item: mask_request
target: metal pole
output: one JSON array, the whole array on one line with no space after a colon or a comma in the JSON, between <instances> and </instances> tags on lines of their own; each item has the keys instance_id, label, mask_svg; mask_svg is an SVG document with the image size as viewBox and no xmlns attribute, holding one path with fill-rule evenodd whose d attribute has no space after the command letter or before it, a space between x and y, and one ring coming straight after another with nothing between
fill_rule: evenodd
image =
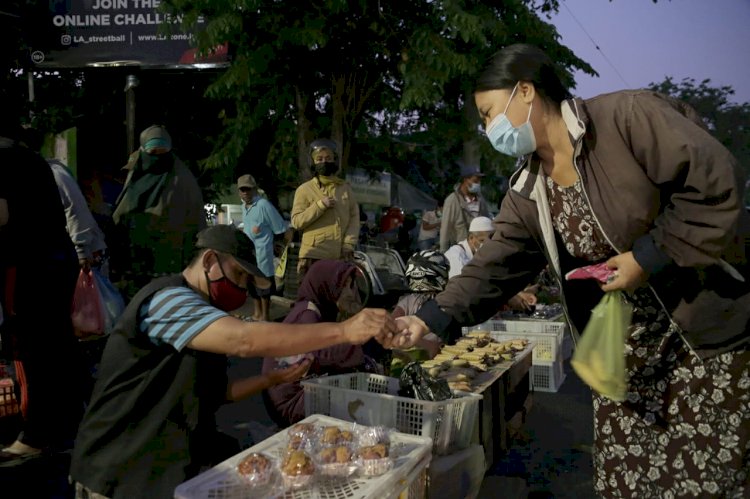
<instances>
[{"instance_id":1,"label":"metal pole","mask_svg":"<svg viewBox=\"0 0 750 499\"><path fill-rule=\"evenodd\" d=\"M134 75L127 75L125 88L126 104L126 124L127 148L127 153L128 157L136 148L135 143L135 104L135 89L139 84L138 78Z\"/></svg>"},{"instance_id":2,"label":"metal pole","mask_svg":"<svg viewBox=\"0 0 750 499\"><path fill-rule=\"evenodd\" d=\"M29 96L28 101L31 103L35 101L35 91L34 82L33 71L29 70L27 73L28 89L28 94Z\"/></svg>"}]
</instances>

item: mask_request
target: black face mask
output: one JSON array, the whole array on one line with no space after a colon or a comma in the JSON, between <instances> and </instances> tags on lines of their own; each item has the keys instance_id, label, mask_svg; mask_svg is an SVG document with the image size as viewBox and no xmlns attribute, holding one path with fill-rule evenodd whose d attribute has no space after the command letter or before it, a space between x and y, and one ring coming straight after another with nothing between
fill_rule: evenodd
<instances>
[{"instance_id":1,"label":"black face mask","mask_svg":"<svg viewBox=\"0 0 750 499\"><path fill-rule=\"evenodd\" d=\"M315 163L313 167L315 175L327 176L331 176L335 174L338 169L338 165L334 162L326 162L322 163Z\"/></svg>"}]
</instances>

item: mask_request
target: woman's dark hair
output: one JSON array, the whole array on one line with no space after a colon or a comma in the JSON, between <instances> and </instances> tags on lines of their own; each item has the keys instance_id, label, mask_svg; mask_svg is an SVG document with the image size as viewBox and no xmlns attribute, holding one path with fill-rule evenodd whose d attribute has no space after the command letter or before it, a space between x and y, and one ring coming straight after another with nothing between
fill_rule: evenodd
<instances>
[{"instance_id":1,"label":"woman's dark hair","mask_svg":"<svg viewBox=\"0 0 750 499\"><path fill-rule=\"evenodd\" d=\"M559 104L564 100L573 97L568 89L564 86L557 73L555 65L546 53L534 46L526 44L512 44L493 54L479 74L475 84L475 92L513 88L520 81L527 81L533 83L538 93L544 98Z\"/></svg>"}]
</instances>

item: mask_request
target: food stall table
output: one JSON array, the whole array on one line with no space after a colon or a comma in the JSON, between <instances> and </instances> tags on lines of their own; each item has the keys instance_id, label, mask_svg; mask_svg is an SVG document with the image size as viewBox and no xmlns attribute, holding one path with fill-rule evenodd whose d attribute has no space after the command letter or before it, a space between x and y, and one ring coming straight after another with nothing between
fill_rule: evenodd
<instances>
[{"instance_id":1,"label":"food stall table","mask_svg":"<svg viewBox=\"0 0 750 499\"><path fill-rule=\"evenodd\" d=\"M253 453L261 453L280 460L287 445L288 437L285 429L250 448L228 459L177 487L173 496L177 499L219 498L224 499L257 499L265 497L281 497L288 499L346 498L350 499L380 498L421 498L425 496L427 470L432 456L431 452L432 442L430 438L394 432L390 434L391 454L394 458L393 468L382 475L374 477L364 477L357 474L333 479L316 476L310 485L297 489L280 490L274 486L251 487L236 473L236 467L244 458ZM317 414L306 418L299 423L311 423L317 426L334 426L350 429L353 423ZM278 480L272 480L271 484L279 484Z\"/></svg>"},{"instance_id":2,"label":"food stall table","mask_svg":"<svg viewBox=\"0 0 750 499\"><path fill-rule=\"evenodd\" d=\"M477 376L472 384L472 392L483 396L480 406L478 423L476 427L474 441L482 444L485 451L485 465L488 470L502 455L507 449L508 431L507 423L522 407L529 393L529 373L532 363L532 351L535 345L531 341L523 351L519 352L512 361L506 361L498 364Z\"/></svg>"}]
</instances>

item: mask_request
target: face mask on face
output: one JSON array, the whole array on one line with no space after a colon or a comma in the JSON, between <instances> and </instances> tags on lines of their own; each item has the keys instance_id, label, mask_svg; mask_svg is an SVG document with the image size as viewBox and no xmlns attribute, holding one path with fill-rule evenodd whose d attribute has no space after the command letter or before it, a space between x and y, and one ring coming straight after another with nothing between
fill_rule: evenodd
<instances>
[{"instance_id":1,"label":"face mask on face","mask_svg":"<svg viewBox=\"0 0 750 499\"><path fill-rule=\"evenodd\" d=\"M222 273L222 277L213 281L208 278L208 273L205 272L209 285L209 295L211 304L224 311L232 311L242 306L245 302L247 298L247 290L239 286L230 280L225 274L219 261L219 267Z\"/></svg>"},{"instance_id":2,"label":"face mask on face","mask_svg":"<svg viewBox=\"0 0 750 499\"><path fill-rule=\"evenodd\" d=\"M338 168L337 164L334 162L325 162L321 163L314 163L314 169L315 175L330 176L334 175L337 172Z\"/></svg>"},{"instance_id":3,"label":"face mask on face","mask_svg":"<svg viewBox=\"0 0 750 499\"><path fill-rule=\"evenodd\" d=\"M504 111L496 116L487 127L486 134L492 145L499 152L514 157L520 157L524 155L532 153L536 148L536 143L534 133L530 121L530 116L534 105L530 106L526 122L519 127L514 127L505 114L519 84L516 84Z\"/></svg>"},{"instance_id":4,"label":"face mask on face","mask_svg":"<svg viewBox=\"0 0 750 499\"><path fill-rule=\"evenodd\" d=\"M481 184L479 183L470 183L468 187L467 188L468 192L475 194L479 193L481 190Z\"/></svg>"}]
</instances>

